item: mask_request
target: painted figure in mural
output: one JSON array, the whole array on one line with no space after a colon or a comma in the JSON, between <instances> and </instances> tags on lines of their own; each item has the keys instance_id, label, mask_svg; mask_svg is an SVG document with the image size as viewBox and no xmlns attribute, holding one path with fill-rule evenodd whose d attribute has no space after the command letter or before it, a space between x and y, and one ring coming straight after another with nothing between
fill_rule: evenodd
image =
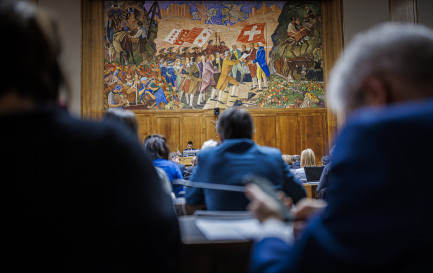
<instances>
[{"instance_id":1,"label":"painted figure in mural","mask_svg":"<svg viewBox=\"0 0 433 273\"><path fill-rule=\"evenodd\" d=\"M240 63L240 60L230 60L230 51L226 51L221 71L221 74L218 82L216 88L219 92L218 101L219 104L224 105L226 104L222 100L222 96L229 83L233 85L232 90L232 95L234 95L237 88L239 86L239 82L234 79L234 78L230 76L231 70L233 65Z\"/></svg>"},{"instance_id":2,"label":"painted figure in mural","mask_svg":"<svg viewBox=\"0 0 433 273\"><path fill-rule=\"evenodd\" d=\"M206 55L214 54L217 50L216 46L214 44L213 46L213 41L212 39L208 41L208 44L205 50Z\"/></svg>"},{"instance_id":3,"label":"painted figure in mural","mask_svg":"<svg viewBox=\"0 0 433 273\"><path fill-rule=\"evenodd\" d=\"M142 64L145 62L146 58L146 53L147 35L147 31L142 21L140 21L136 24L138 25L138 29L134 36L131 38L136 39L138 39L139 50L142 55L142 59L143 58Z\"/></svg>"},{"instance_id":4,"label":"painted figure in mural","mask_svg":"<svg viewBox=\"0 0 433 273\"><path fill-rule=\"evenodd\" d=\"M187 104L189 104L189 97L188 93L191 81L189 74L190 74L191 66L191 62L189 57L186 57L185 59L185 63L182 67L181 70L181 74L182 82L179 89L180 90L180 94L179 99L181 102L183 94L185 93L186 99Z\"/></svg>"},{"instance_id":5,"label":"painted figure in mural","mask_svg":"<svg viewBox=\"0 0 433 273\"><path fill-rule=\"evenodd\" d=\"M256 55L256 59L249 62L253 63L251 64L256 64L257 68L256 72L259 89L258 88L259 92L263 88L267 88L267 79L270 75L269 69L267 65L266 58L266 54L265 52L263 43L259 42L258 44L259 48ZM262 84L262 79L263 81L263 87Z\"/></svg>"},{"instance_id":6,"label":"painted figure in mural","mask_svg":"<svg viewBox=\"0 0 433 273\"><path fill-rule=\"evenodd\" d=\"M122 108L125 106L129 106L129 103L122 93L123 89L123 87L120 83L113 88L109 94L108 99L109 107L112 108Z\"/></svg>"},{"instance_id":7,"label":"painted figure in mural","mask_svg":"<svg viewBox=\"0 0 433 273\"><path fill-rule=\"evenodd\" d=\"M247 13L241 11L243 4L238 5L230 2L231 3L224 3L223 1L223 5L225 6L222 10L222 15L224 16L222 20L224 24L229 25L233 24L239 21L241 22L245 20L245 17L249 17Z\"/></svg>"},{"instance_id":8,"label":"painted figure in mural","mask_svg":"<svg viewBox=\"0 0 433 273\"><path fill-rule=\"evenodd\" d=\"M201 75L200 70L198 64L200 62L199 58L196 58L192 57L191 60L192 60L192 64L190 68L189 78L191 79L189 88L188 93L190 97L190 102L189 106L193 108L193 100L194 96L198 90L200 82L201 82Z\"/></svg>"},{"instance_id":9,"label":"painted figure in mural","mask_svg":"<svg viewBox=\"0 0 433 273\"><path fill-rule=\"evenodd\" d=\"M236 79L237 79L237 74L239 71L240 75L240 83L243 83L243 80L245 75L245 71L242 66L242 61L237 64L232 66L232 77ZM230 59L233 60L240 60L242 55L241 51L238 49L236 44L233 44L232 47L231 51L230 49L231 55Z\"/></svg>"},{"instance_id":10,"label":"painted figure in mural","mask_svg":"<svg viewBox=\"0 0 433 273\"><path fill-rule=\"evenodd\" d=\"M223 59L221 59L220 54L219 52L215 52L215 56L213 57L212 64L214 68L220 71L221 71ZM216 72L218 73L214 73L213 76L216 83L218 83L221 73L222 72ZM215 98L215 93L213 92L210 99L216 101Z\"/></svg>"},{"instance_id":11,"label":"painted figure in mural","mask_svg":"<svg viewBox=\"0 0 433 273\"><path fill-rule=\"evenodd\" d=\"M250 64L248 66L252 80L252 86L251 90L256 89L257 87L257 66L251 62L256 59L257 48L256 50L255 47L254 43L250 43L249 46L249 54L247 58L246 59L246 64Z\"/></svg>"},{"instance_id":12,"label":"painted figure in mural","mask_svg":"<svg viewBox=\"0 0 433 273\"><path fill-rule=\"evenodd\" d=\"M226 51L227 51L231 50L226 46L224 41L221 41L219 47L218 45L217 50L219 53L224 55Z\"/></svg>"},{"instance_id":13,"label":"painted figure in mural","mask_svg":"<svg viewBox=\"0 0 433 273\"><path fill-rule=\"evenodd\" d=\"M200 92L197 104L198 106L201 102L201 99L204 95L206 90L210 85L212 89L212 93L211 97L214 97L216 93L216 83L213 77L215 73L220 73L221 71L217 69L214 68L212 63L213 55L208 55L208 57L203 67L202 79L200 87ZM205 56L201 56L204 58L205 60Z\"/></svg>"}]
</instances>

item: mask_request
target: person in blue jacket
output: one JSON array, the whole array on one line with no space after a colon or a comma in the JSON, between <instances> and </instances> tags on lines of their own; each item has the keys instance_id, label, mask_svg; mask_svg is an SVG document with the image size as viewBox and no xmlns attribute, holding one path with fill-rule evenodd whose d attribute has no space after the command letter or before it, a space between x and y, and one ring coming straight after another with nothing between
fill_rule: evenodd
<instances>
[{"instance_id":1,"label":"person in blue jacket","mask_svg":"<svg viewBox=\"0 0 433 273\"><path fill-rule=\"evenodd\" d=\"M224 111L219 117L217 125L217 130L220 136L221 144L215 147L205 149L200 151L197 156L198 160L197 166L189 180L195 182L211 183L244 186L243 179L249 174L263 177L271 181L275 186L275 188L280 189L293 198L294 203L307 196L303 186L293 175L289 170L289 167L282 158L281 152L277 149L258 145L252 140L253 132L253 121L251 116L247 110L235 107L233 107ZM190 187L185 189L185 198L187 203L191 205L205 204L208 210L233 211L245 211L249 202L244 193L204 189Z\"/></svg>"},{"instance_id":2,"label":"person in blue jacket","mask_svg":"<svg viewBox=\"0 0 433 273\"><path fill-rule=\"evenodd\" d=\"M275 202L262 193L256 185L248 185L247 194L251 201L250 208L263 224L263 232L254 245L251 260L251 272L429 272L433 267L433 222L430 215L433 210L431 195L433 188L432 180L426 177L425 171L431 169L431 162L433 131L433 71L430 66L433 61L433 31L421 25L389 23L374 28L355 37L332 71L328 89L329 104L334 111L349 114L347 123L336 140L331 162L330 184L326 206L319 200L309 200L296 206L294 213L300 220L307 220L305 229L299 229L299 222L295 222L296 236L283 236L288 227L280 221L280 211L271 208ZM407 167L405 161L395 160L402 157L417 158L417 171ZM373 153L380 160L380 164L370 164Z\"/></svg>"}]
</instances>

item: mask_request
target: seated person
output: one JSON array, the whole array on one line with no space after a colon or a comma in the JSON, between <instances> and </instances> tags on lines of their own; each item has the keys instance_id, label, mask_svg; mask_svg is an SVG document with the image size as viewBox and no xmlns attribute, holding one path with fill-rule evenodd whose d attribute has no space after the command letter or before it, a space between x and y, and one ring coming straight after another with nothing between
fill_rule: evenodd
<instances>
[{"instance_id":1,"label":"seated person","mask_svg":"<svg viewBox=\"0 0 433 273\"><path fill-rule=\"evenodd\" d=\"M181 185L173 185L173 181L176 179L183 179L180 169L176 163L168 159L169 155L169 150L168 145L166 140L163 136L156 134L146 137L144 144L144 149L149 155L153 161L154 166L163 169L166 173L171 183L172 183L173 191L176 197L181 197L184 193L184 187Z\"/></svg>"},{"instance_id":2,"label":"seated person","mask_svg":"<svg viewBox=\"0 0 433 273\"><path fill-rule=\"evenodd\" d=\"M330 151L329 155L326 155L326 159L327 161L326 163L322 156L322 164L325 165L325 166L321 175L318 186L316 190L318 198L326 200L327 198L327 194L328 188L330 185L329 180L330 182L330 178L331 160L333 152L335 146L333 146Z\"/></svg>"},{"instance_id":3,"label":"seated person","mask_svg":"<svg viewBox=\"0 0 433 273\"><path fill-rule=\"evenodd\" d=\"M245 110L234 107L226 110L218 117L217 129L221 142L218 146L200 151L198 158L198 163L196 168L190 179L193 182L211 183L244 186L243 179L249 174L260 176L267 179L293 199L295 203L306 196L305 190L301 183L295 178L283 160L281 152L277 149L258 145L252 140L253 134L253 121L251 115ZM249 202L244 193L187 187L185 194L187 204L193 205L197 205L205 203L208 210L239 211L245 211Z\"/></svg>"},{"instance_id":4,"label":"seated person","mask_svg":"<svg viewBox=\"0 0 433 273\"><path fill-rule=\"evenodd\" d=\"M305 171L304 167L311 167L316 166L315 161L315 156L314 152L310 149L306 149L301 152L300 168L292 171L297 179L298 179L303 182L306 182L306 178Z\"/></svg>"},{"instance_id":5,"label":"seated person","mask_svg":"<svg viewBox=\"0 0 433 273\"><path fill-rule=\"evenodd\" d=\"M285 154L283 155L282 156L283 160L290 166L292 166L294 162L293 159L293 157L289 155Z\"/></svg>"},{"instance_id":6,"label":"seated person","mask_svg":"<svg viewBox=\"0 0 433 273\"><path fill-rule=\"evenodd\" d=\"M186 168L184 176L184 179L189 180L190 176L192 175L193 171L197 165L197 159L198 155L194 157L191 159L192 166ZM218 144L219 143L212 139L205 141L202 146L200 151L202 151L205 149L217 146Z\"/></svg>"},{"instance_id":7,"label":"seated person","mask_svg":"<svg viewBox=\"0 0 433 273\"><path fill-rule=\"evenodd\" d=\"M308 220L298 239L288 236L282 236L286 227L283 222L275 221L280 213L271 208L273 201L263 200L265 196L256 185L248 185L247 192L252 201L250 207L266 229L273 231L269 236L262 234L253 247L250 272L318 272L325 273L348 272L430 272L433 267L433 222L430 216L433 209L431 198L433 184L424 171L413 172L401 157L416 158L418 170L430 170L433 145L429 144L433 138L433 71L431 67L433 60L433 30L417 24L385 23L356 36L346 48L330 74L327 93L330 109L347 117L347 124L339 131L331 161L331 184L329 188L328 204L321 213L308 217L314 209L313 205L322 200L306 199L310 206L302 206L303 200L295 208L296 225L304 219ZM381 163L372 164L372 154ZM370 106L361 110L362 106Z\"/></svg>"},{"instance_id":8,"label":"seated person","mask_svg":"<svg viewBox=\"0 0 433 273\"><path fill-rule=\"evenodd\" d=\"M300 165L300 157L299 155L295 155L292 157L293 163L291 167L291 169L297 169L301 168Z\"/></svg>"},{"instance_id":9,"label":"seated person","mask_svg":"<svg viewBox=\"0 0 433 273\"><path fill-rule=\"evenodd\" d=\"M190 139L190 141L188 141L187 146L187 148L183 150L183 152L187 151L191 151L196 150L198 149L193 148L193 143Z\"/></svg>"},{"instance_id":10,"label":"seated person","mask_svg":"<svg viewBox=\"0 0 433 273\"><path fill-rule=\"evenodd\" d=\"M181 171L181 172L184 177L184 174L186 167L185 165L180 163L179 156L176 152L172 152L171 154L170 152L169 159L174 162L175 162Z\"/></svg>"},{"instance_id":11,"label":"seated person","mask_svg":"<svg viewBox=\"0 0 433 273\"><path fill-rule=\"evenodd\" d=\"M182 173L185 180L189 180L189 179L192 174L197 162L197 157L193 157L191 160L191 163L192 165L188 167L186 167L184 172Z\"/></svg>"}]
</instances>

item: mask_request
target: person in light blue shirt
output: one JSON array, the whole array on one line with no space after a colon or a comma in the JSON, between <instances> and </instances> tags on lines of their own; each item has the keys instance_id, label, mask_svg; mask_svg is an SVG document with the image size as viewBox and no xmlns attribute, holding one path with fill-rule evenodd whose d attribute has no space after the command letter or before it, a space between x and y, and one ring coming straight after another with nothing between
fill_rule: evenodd
<instances>
[{"instance_id":1,"label":"person in light blue shirt","mask_svg":"<svg viewBox=\"0 0 433 273\"><path fill-rule=\"evenodd\" d=\"M151 158L155 167L158 167L164 170L173 186L173 191L176 197L181 197L184 193L184 189L182 185L173 185L174 180L183 179L183 177L180 169L174 161L168 160L169 156L169 150L166 138L161 135L155 134L147 137L144 142L144 148Z\"/></svg>"}]
</instances>

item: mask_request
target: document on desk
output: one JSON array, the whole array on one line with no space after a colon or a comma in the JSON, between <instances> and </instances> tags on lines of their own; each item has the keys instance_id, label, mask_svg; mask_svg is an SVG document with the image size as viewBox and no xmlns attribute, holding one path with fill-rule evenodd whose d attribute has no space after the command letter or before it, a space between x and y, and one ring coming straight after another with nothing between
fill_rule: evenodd
<instances>
[{"instance_id":1,"label":"document on desk","mask_svg":"<svg viewBox=\"0 0 433 273\"><path fill-rule=\"evenodd\" d=\"M256 234L260 232L261 225L259 221L254 218L249 219L223 219L225 220L217 219L196 219L195 223L198 228L205 236L209 240L244 240L253 239Z\"/></svg>"}]
</instances>

